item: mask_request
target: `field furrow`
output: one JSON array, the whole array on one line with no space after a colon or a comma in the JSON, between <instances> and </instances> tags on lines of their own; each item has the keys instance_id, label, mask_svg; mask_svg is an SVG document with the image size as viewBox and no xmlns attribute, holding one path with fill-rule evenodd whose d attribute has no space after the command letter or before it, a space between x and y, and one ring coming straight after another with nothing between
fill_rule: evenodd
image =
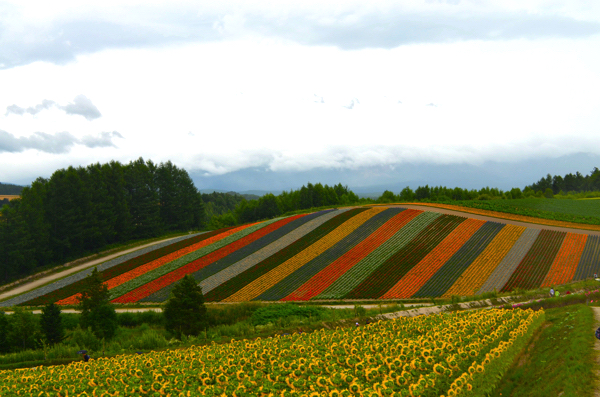
<instances>
[{"instance_id":1,"label":"field furrow","mask_svg":"<svg viewBox=\"0 0 600 397\"><path fill-rule=\"evenodd\" d=\"M547 274L553 261L556 256L565 237L566 233L546 230L542 230L530 250L510 277L507 283L502 289L502 291L510 291L516 288L529 289L540 287L542 282Z\"/></svg>"},{"instance_id":2,"label":"field furrow","mask_svg":"<svg viewBox=\"0 0 600 397\"><path fill-rule=\"evenodd\" d=\"M588 236L584 234L567 233L559 251L554 260L547 275L542 283L541 287L549 287L555 285L563 284L571 281L573 277L584 250Z\"/></svg>"},{"instance_id":3,"label":"field furrow","mask_svg":"<svg viewBox=\"0 0 600 397\"><path fill-rule=\"evenodd\" d=\"M486 222L432 277L421 287L414 297L432 297L442 296L456 281L471 264L481 253L506 224L492 222Z\"/></svg>"},{"instance_id":4,"label":"field furrow","mask_svg":"<svg viewBox=\"0 0 600 397\"><path fill-rule=\"evenodd\" d=\"M408 244L398 251L384 262L361 283L346 295L344 299L358 299L379 298L389 290L458 226L467 219L466 218L449 215L442 215L424 229Z\"/></svg>"},{"instance_id":5,"label":"field furrow","mask_svg":"<svg viewBox=\"0 0 600 397\"><path fill-rule=\"evenodd\" d=\"M474 295L481 287L494 270L509 252L525 230L525 227L513 225L506 225L496 236L485 249L456 281L448 291L442 297L459 296L465 296Z\"/></svg>"},{"instance_id":6,"label":"field furrow","mask_svg":"<svg viewBox=\"0 0 600 397\"><path fill-rule=\"evenodd\" d=\"M310 279L316 274L343 255L371 234L392 217L402 211L402 209L395 208L391 209L387 209L382 212L378 213L336 244L286 277L281 281L254 299L266 301L283 299Z\"/></svg>"},{"instance_id":7,"label":"field furrow","mask_svg":"<svg viewBox=\"0 0 600 397\"><path fill-rule=\"evenodd\" d=\"M326 267L297 289L282 300L288 301L301 300L309 300L321 293L349 269L363 259L391 237L404 226L422 212L417 210L404 210L393 217L370 235L346 253Z\"/></svg>"},{"instance_id":8,"label":"field furrow","mask_svg":"<svg viewBox=\"0 0 600 397\"><path fill-rule=\"evenodd\" d=\"M306 249L349 219L367 210L364 208L357 208L358 209L332 211L315 220L324 222L319 226L300 238L293 237L293 243L281 246L265 259L259 262L207 292L205 296L206 301L220 301L228 297L237 291L270 271L282 263ZM214 276L215 277L229 269L228 268ZM285 236L281 240L289 236Z\"/></svg>"},{"instance_id":9,"label":"field furrow","mask_svg":"<svg viewBox=\"0 0 600 397\"><path fill-rule=\"evenodd\" d=\"M382 208L371 208L364 212L356 215L342 224L330 233L309 247L283 263L241 289L223 301L234 302L252 300L292 273L330 248L355 230L369 219L386 209Z\"/></svg>"},{"instance_id":10,"label":"field furrow","mask_svg":"<svg viewBox=\"0 0 600 397\"><path fill-rule=\"evenodd\" d=\"M202 257L222 248L262 228L275 221L277 219L269 221L246 225L232 229L225 233L225 237L218 235L213 238L213 242L203 247L177 259L166 263L135 278L129 280L109 290L111 301L143 285L158 278Z\"/></svg>"},{"instance_id":11,"label":"field furrow","mask_svg":"<svg viewBox=\"0 0 600 397\"><path fill-rule=\"evenodd\" d=\"M600 275L600 236L589 236L581 258L578 264L577 269L573 278L574 281L590 278L594 276L594 274Z\"/></svg>"},{"instance_id":12,"label":"field furrow","mask_svg":"<svg viewBox=\"0 0 600 397\"><path fill-rule=\"evenodd\" d=\"M294 230L323 213L314 213L312 214L303 214L283 219L275 224L271 225L272 230L267 234L221 259L197 271L189 274L199 283L206 279L243 260ZM171 284L148 296L140 300L142 302L162 302L168 299L172 290L176 284Z\"/></svg>"},{"instance_id":13,"label":"field furrow","mask_svg":"<svg viewBox=\"0 0 600 397\"><path fill-rule=\"evenodd\" d=\"M315 299L340 299L355 288L363 281L385 261L406 245L417 235L442 214L428 212L424 212L417 216L391 237L358 263L352 267L320 294Z\"/></svg>"},{"instance_id":14,"label":"field furrow","mask_svg":"<svg viewBox=\"0 0 600 397\"><path fill-rule=\"evenodd\" d=\"M183 266L133 290L119 298L120 302L136 302L153 294L158 292L163 289L168 288L172 289L178 281L188 274L192 274L208 267L220 260L235 254L235 253L290 222L303 215L297 215L295 216L282 219L272 223L232 243ZM170 291L165 291L162 301L168 299Z\"/></svg>"},{"instance_id":15,"label":"field furrow","mask_svg":"<svg viewBox=\"0 0 600 397\"><path fill-rule=\"evenodd\" d=\"M480 220L468 219L463 222L455 229L436 247L430 252L400 280L382 296L382 299L391 299L408 298L412 296L458 251L485 222Z\"/></svg>"}]
</instances>

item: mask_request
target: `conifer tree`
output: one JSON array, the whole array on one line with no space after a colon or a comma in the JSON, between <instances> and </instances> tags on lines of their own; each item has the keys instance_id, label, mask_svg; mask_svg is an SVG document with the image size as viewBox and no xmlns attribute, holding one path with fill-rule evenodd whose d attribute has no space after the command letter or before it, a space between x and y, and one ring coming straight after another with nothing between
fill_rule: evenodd
<instances>
[{"instance_id":1,"label":"conifer tree","mask_svg":"<svg viewBox=\"0 0 600 397\"><path fill-rule=\"evenodd\" d=\"M41 329L48 343L52 345L58 343L64 339L64 329L63 327L60 308L54 303L50 303L43 308L40 323Z\"/></svg>"},{"instance_id":2,"label":"conifer tree","mask_svg":"<svg viewBox=\"0 0 600 397\"><path fill-rule=\"evenodd\" d=\"M93 333L99 338L111 339L114 335L118 326L115 309L110 302L110 297L107 286L103 282L102 277L95 267L93 271L85 280L85 286L79 298L80 302L79 307L81 311L80 324L84 329L90 327Z\"/></svg>"},{"instance_id":3,"label":"conifer tree","mask_svg":"<svg viewBox=\"0 0 600 397\"><path fill-rule=\"evenodd\" d=\"M172 332L180 338L183 335L197 335L208 326L207 313L201 288L192 276L186 275L173 289L173 297L167 302L163 312L165 320L165 325L166 329Z\"/></svg>"}]
</instances>

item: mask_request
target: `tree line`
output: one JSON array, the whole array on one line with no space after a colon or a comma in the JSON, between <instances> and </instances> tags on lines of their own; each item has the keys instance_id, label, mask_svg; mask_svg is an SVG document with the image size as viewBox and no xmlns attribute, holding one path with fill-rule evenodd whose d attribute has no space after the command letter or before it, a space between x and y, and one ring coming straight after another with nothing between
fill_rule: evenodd
<instances>
[{"instance_id":1,"label":"tree line","mask_svg":"<svg viewBox=\"0 0 600 397\"><path fill-rule=\"evenodd\" d=\"M527 187L537 192L546 192L547 189L551 189L554 194L563 194L589 192L595 192L600 191L600 170L597 166L589 173L591 174L585 176L578 172L574 174L570 173L562 177L558 175L553 176L549 174L544 178L542 178L537 182Z\"/></svg>"},{"instance_id":2,"label":"tree line","mask_svg":"<svg viewBox=\"0 0 600 397\"><path fill-rule=\"evenodd\" d=\"M18 195L22 192L23 186L16 185L12 184L2 183L0 181L0 195Z\"/></svg>"},{"instance_id":3,"label":"tree line","mask_svg":"<svg viewBox=\"0 0 600 397\"><path fill-rule=\"evenodd\" d=\"M571 195L589 192L600 192L600 171L596 166L586 177L579 172L575 174L568 173L565 177L548 175L537 182L527 186L522 190L517 187L506 191L496 188L485 187L480 189L464 189L459 187L451 188L444 186L420 186L413 190L409 187L404 188L397 196L393 192L386 190L376 201L380 203L404 202L417 201L453 201L476 200L509 199L519 199L531 197L542 197L551 198L555 195Z\"/></svg>"},{"instance_id":4,"label":"tree line","mask_svg":"<svg viewBox=\"0 0 600 397\"><path fill-rule=\"evenodd\" d=\"M100 250L112 244L154 237L170 232L202 229L205 219L202 198L186 171L177 167L170 162L157 164L140 158L125 165L115 161L104 164L97 163L84 167L62 169L55 171L49 179L38 178L28 187L22 189L20 199L11 201L2 207L0 219L0 283L5 283L47 267L65 262Z\"/></svg>"},{"instance_id":5,"label":"tree line","mask_svg":"<svg viewBox=\"0 0 600 397\"><path fill-rule=\"evenodd\" d=\"M209 222L209 228L218 228L258 221L258 220L274 218L283 214L296 211L329 206L346 205L357 203L360 201L358 196L347 187L340 183L333 186L324 185L320 183L313 184L309 183L296 190L285 191L278 195L270 193L255 200L240 200L233 209L212 217Z\"/></svg>"}]
</instances>

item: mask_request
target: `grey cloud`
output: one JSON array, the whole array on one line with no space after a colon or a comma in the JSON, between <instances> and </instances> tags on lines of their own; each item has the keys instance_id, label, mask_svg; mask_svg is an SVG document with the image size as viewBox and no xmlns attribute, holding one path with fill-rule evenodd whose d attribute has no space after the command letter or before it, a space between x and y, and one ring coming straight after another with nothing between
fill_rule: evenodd
<instances>
[{"instance_id":1,"label":"grey cloud","mask_svg":"<svg viewBox=\"0 0 600 397\"><path fill-rule=\"evenodd\" d=\"M426 106L433 107L437 107L437 105L432 102L425 105Z\"/></svg>"},{"instance_id":2,"label":"grey cloud","mask_svg":"<svg viewBox=\"0 0 600 397\"><path fill-rule=\"evenodd\" d=\"M68 132L59 132L54 134L50 134L42 132L36 132L28 137L17 137L5 131L0 130L0 152L16 153L31 149L54 154L68 153L73 145L80 144L91 148L100 147L116 147L112 140L114 138L124 138L121 134L116 131L110 132L102 132L96 137L89 135L85 136L80 140Z\"/></svg>"},{"instance_id":3,"label":"grey cloud","mask_svg":"<svg viewBox=\"0 0 600 397\"><path fill-rule=\"evenodd\" d=\"M29 149L33 149L49 153L59 154L60 153L67 153L77 140L73 135L67 132L60 132L53 135L41 132L36 132L29 137L20 137L18 138L6 131L0 130L0 152L21 152Z\"/></svg>"},{"instance_id":4,"label":"grey cloud","mask_svg":"<svg viewBox=\"0 0 600 397\"><path fill-rule=\"evenodd\" d=\"M81 143L88 147L92 148L99 147L116 147L112 140L114 138L119 138L123 139L124 138L120 133L116 131L110 132L102 132L97 136L90 136L92 135L85 136L81 139Z\"/></svg>"},{"instance_id":5,"label":"grey cloud","mask_svg":"<svg viewBox=\"0 0 600 397\"><path fill-rule=\"evenodd\" d=\"M132 14L137 16L135 22L120 22L91 17L71 20L65 18L38 25L21 27L27 30L27 36L10 30L15 21L3 22L0 15L0 51L0 70L39 61L46 61L61 65L73 60L78 55L113 48L130 48L153 47L183 42L212 42L230 38L238 38L246 34L261 34L269 37L282 38L309 45L330 45L345 49L380 48L393 48L403 45L419 43L439 43L469 40L485 40L530 39L556 37L575 38L591 36L600 32L600 22L582 21L558 15L536 15L523 12L487 13L476 14L471 12L448 14L440 12L405 12L398 10L377 10L368 14L341 12L337 14L320 14L314 10L305 11L291 10L279 13L275 12L239 11L239 24L230 29L222 23L230 15L220 12L194 8L170 8L166 5L150 8L140 7L131 9Z\"/></svg>"},{"instance_id":6,"label":"grey cloud","mask_svg":"<svg viewBox=\"0 0 600 397\"><path fill-rule=\"evenodd\" d=\"M341 17L339 22L326 25L297 17L285 21L286 30L279 30L276 25L263 20L251 27L268 35L276 35L305 44L316 45L330 45L349 50L368 48L382 48L389 49L404 45L424 43L440 43L470 40L487 40L491 41L515 39L531 39L556 37L575 38L591 36L600 32L600 23L576 20L571 18L555 16L548 17L522 14L484 15L444 15L440 13L420 14L383 13L363 16L354 24L344 24ZM306 34L307 29L311 34Z\"/></svg>"},{"instance_id":7,"label":"grey cloud","mask_svg":"<svg viewBox=\"0 0 600 397\"><path fill-rule=\"evenodd\" d=\"M7 115L11 113L19 115L22 115L26 113L33 115L37 114L43 110L48 109L56 104L55 102L50 100L44 99L41 103L36 105L32 107L24 108L18 106L18 105L14 104L7 107L5 115Z\"/></svg>"},{"instance_id":8,"label":"grey cloud","mask_svg":"<svg viewBox=\"0 0 600 397\"><path fill-rule=\"evenodd\" d=\"M64 110L67 114L76 115L81 115L90 121L97 118L101 117L101 113L97 108L91 101L90 99L83 95L79 95L74 99L73 103L70 103L65 106L59 107Z\"/></svg>"},{"instance_id":9,"label":"grey cloud","mask_svg":"<svg viewBox=\"0 0 600 397\"><path fill-rule=\"evenodd\" d=\"M44 99L41 103L34 106L33 107L23 108L15 104L11 105L7 107L5 115L13 114L20 115L28 114L35 115L44 110L52 107L56 107L64 111L70 115L80 115L91 121L92 120L101 117L101 114L97 107L94 105L90 99L83 95L79 95L74 98L73 102L64 106L58 105L55 101Z\"/></svg>"}]
</instances>

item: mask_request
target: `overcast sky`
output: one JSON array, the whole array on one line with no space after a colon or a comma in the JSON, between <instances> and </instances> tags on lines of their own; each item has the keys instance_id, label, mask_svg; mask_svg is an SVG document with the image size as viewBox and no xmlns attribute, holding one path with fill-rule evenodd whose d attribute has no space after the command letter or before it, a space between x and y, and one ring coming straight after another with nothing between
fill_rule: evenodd
<instances>
[{"instance_id":1,"label":"overcast sky","mask_svg":"<svg viewBox=\"0 0 600 397\"><path fill-rule=\"evenodd\" d=\"M600 1L453 0L393 1L120 1L0 1L0 181L27 184L39 176L49 177L56 168L117 160L125 163L140 156L158 162L170 160L191 172L198 187L240 190L298 187L310 177L312 182L345 183L354 187L441 179L451 186L479 184L479 177L503 173L505 180L488 184L508 188L537 180L545 163L549 172L589 172L600 156ZM456 169L468 170L459 177Z\"/></svg>"}]
</instances>

